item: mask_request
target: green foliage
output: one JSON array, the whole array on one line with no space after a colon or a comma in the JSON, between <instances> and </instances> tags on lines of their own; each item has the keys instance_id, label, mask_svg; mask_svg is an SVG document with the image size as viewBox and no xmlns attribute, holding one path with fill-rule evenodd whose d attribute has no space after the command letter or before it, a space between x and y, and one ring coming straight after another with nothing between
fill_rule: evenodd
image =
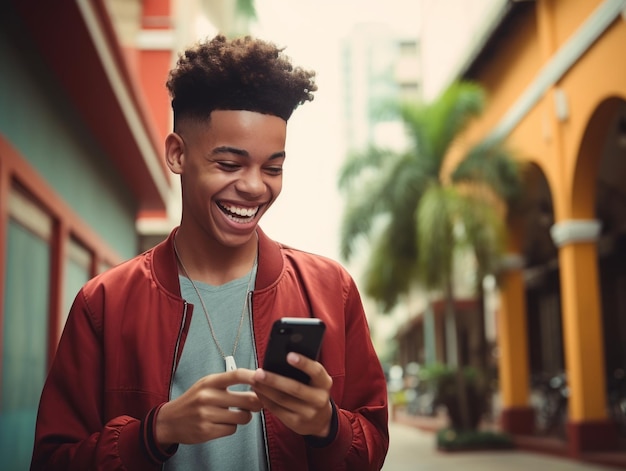
<instances>
[{"instance_id":1,"label":"green foliage","mask_svg":"<svg viewBox=\"0 0 626 471\"><path fill-rule=\"evenodd\" d=\"M437 185L431 185L422 197L417 207L416 228L418 251L421 255L418 261L418 267L422 283L428 288L436 288L441 286L452 277L452 268L454 250L458 243L455 233L455 221L460 208L460 196L454 188Z\"/></svg>"},{"instance_id":2,"label":"green foliage","mask_svg":"<svg viewBox=\"0 0 626 471\"><path fill-rule=\"evenodd\" d=\"M440 450L451 451L479 450L490 449L508 449L513 448L514 444L511 436L505 433L494 431L465 431L461 432L448 428L438 430L436 438L437 446Z\"/></svg>"},{"instance_id":3,"label":"green foliage","mask_svg":"<svg viewBox=\"0 0 626 471\"><path fill-rule=\"evenodd\" d=\"M459 431L476 430L485 411L490 390L489 382L485 374L472 367L465 367L460 370L458 368L440 364L433 364L420 369L420 379L431 387L435 395L435 404L445 406L453 429ZM462 393L466 395L468 411L467 423L465 423L461 410L460 397Z\"/></svg>"},{"instance_id":4,"label":"green foliage","mask_svg":"<svg viewBox=\"0 0 626 471\"><path fill-rule=\"evenodd\" d=\"M494 204L497 200L507 204L519 196L521 185L521 177L517 162L501 142L485 140L470 148L450 175L450 181L444 181L441 173L445 157L456 138L484 109L485 93L479 85L467 82L453 83L435 102L426 104L404 103L394 105L396 112L402 119L410 137L410 149L400 153L374 146L350 155L340 172L339 187L346 195L346 209L343 216L341 234L341 254L347 261L354 256L358 240L366 240L371 244L372 250L364 280L366 294L380 302L384 311L389 311L396 305L401 295L408 292L415 283L431 289L438 289L449 285L452 278L454 257L459 248L466 248L475 255L480 278L492 272L504 246L504 226Z\"/></svg>"},{"instance_id":5,"label":"green foliage","mask_svg":"<svg viewBox=\"0 0 626 471\"><path fill-rule=\"evenodd\" d=\"M237 14L249 19L256 19L256 9L254 4L254 0L236 0L235 6Z\"/></svg>"},{"instance_id":6,"label":"green foliage","mask_svg":"<svg viewBox=\"0 0 626 471\"><path fill-rule=\"evenodd\" d=\"M432 386L436 392L436 401L443 402L449 397L455 397L458 393L458 378L459 368L439 363L434 363L423 367L419 370L419 379ZM468 386L475 387L486 392L488 389L488 382L484 374L477 369L472 367L465 367L461 370Z\"/></svg>"},{"instance_id":7,"label":"green foliage","mask_svg":"<svg viewBox=\"0 0 626 471\"><path fill-rule=\"evenodd\" d=\"M441 164L453 141L466 127L472 119L480 115L484 108L485 100L485 94L482 88L477 84L469 82L454 82L434 103L422 105L406 104L401 104L401 114L422 155L428 154L432 155L431 162ZM435 173L440 173L438 168Z\"/></svg>"},{"instance_id":8,"label":"green foliage","mask_svg":"<svg viewBox=\"0 0 626 471\"><path fill-rule=\"evenodd\" d=\"M511 153L501 141L495 141L488 139L479 143L470 149L464 158L454 170L452 174L452 181L456 183L482 181L499 197L504 201L511 202L520 198L522 189L520 162L511 158Z\"/></svg>"}]
</instances>

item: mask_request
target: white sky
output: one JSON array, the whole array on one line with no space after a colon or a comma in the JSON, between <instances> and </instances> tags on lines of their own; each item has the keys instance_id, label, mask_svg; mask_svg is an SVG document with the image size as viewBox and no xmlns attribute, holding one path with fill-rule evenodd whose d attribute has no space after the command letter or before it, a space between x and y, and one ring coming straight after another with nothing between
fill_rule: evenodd
<instances>
[{"instance_id":1,"label":"white sky","mask_svg":"<svg viewBox=\"0 0 626 471\"><path fill-rule=\"evenodd\" d=\"M337 189L337 173L344 157L341 87L339 53L341 40L357 23L374 21L391 24L403 30L415 30L419 24L416 0L317 0L313 1L295 0L256 0L258 24L252 28L252 34L285 47L285 53L292 58L294 65L316 70L318 89L313 102L306 103L295 111L288 124L287 157L285 167L283 191L273 208L265 215L261 225L271 237L301 249L339 259L339 230L342 211L342 200Z\"/></svg>"}]
</instances>

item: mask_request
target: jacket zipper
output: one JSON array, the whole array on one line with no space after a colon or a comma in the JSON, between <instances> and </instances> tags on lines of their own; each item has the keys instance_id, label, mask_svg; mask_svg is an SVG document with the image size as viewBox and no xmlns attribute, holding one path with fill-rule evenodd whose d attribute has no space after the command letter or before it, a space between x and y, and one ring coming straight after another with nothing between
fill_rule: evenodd
<instances>
[{"instance_id":1,"label":"jacket zipper","mask_svg":"<svg viewBox=\"0 0 626 471\"><path fill-rule=\"evenodd\" d=\"M258 356L256 345L256 339L254 327L253 317L252 300L253 293L251 290L248 294L248 298L249 320L250 326L255 364L257 368L260 366ZM263 410L261 410L260 413L263 437L265 451L267 470L271 471L271 465L269 453L267 432L266 425L265 415Z\"/></svg>"},{"instance_id":2,"label":"jacket zipper","mask_svg":"<svg viewBox=\"0 0 626 471\"><path fill-rule=\"evenodd\" d=\"M186 321L187 312L188 304L185 300L184 305L183 316L177 338L171 372L170 381L169 387L168 400L171 399L171 396L173 384L173 380L176 368L176 361L177 359L183 332Z\"/></svg>"},{"instance_id":3,"label":"jacket zipper","mask_svg":"<svg viewBox=\"0 0 626 471\"><path fill-rule=\"evenodd\" d=\"M186 320L188 304L185 300L182 322L178 333L172 366L169 389L168 399L171 399L171 395L173 384L173 380L176 367L175 367L183 331ZM253 319L252 318L252 290L248 294L248 302L250 329L252 337L254 357L256 366L259 366L258 356L256 346L256 342ZM263 411L260 412L265 451L266 461L268 471L271 471L271 465L269 452L265 416ZM163 470L166 468L164 463L161 468Z\"/></svg>"},{"instance_id":4,"label":"jacket zipper","mask_svg":"<svg viewBox=\"0 0 626 471\"><path fill-rule=\"evenodd\" d=\"M171 400L173 381L176 368L176 359L177 359L183 332L186 321L187 312L188 304L185 300L184 304L183 315L180 327L178 333L175 348L169 384L168 400ZM162 463L161 470L165 470L165 463Z\"/></svg>"}]
</instances>

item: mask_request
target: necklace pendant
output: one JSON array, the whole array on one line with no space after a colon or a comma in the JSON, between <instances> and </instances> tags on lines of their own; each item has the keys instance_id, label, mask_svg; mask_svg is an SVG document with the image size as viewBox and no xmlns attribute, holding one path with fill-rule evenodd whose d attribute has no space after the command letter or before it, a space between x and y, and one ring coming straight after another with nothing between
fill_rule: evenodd
<instances>
[{"instance_id":1,"label":"necklace pendant","mask_svg":"<svg viewBox=\"0 0 626 471\"><path fill-rule=\"evenodd\" d=\"M234 358L231 354L231 356L226 356L225 359L226 372L237 370L237 366Z\"/></svg>"}]
</instances>

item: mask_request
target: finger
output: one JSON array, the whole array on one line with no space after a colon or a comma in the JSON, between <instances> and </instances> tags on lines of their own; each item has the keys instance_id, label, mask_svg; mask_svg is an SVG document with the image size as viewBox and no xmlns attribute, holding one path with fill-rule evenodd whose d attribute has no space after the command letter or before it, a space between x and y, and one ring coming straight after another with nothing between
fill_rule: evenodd
<instances>
[{"instance_id":1,"label":"finger","mask_svg":"<svg viewBox=\"0 0 626 471\"><path fill-rule=\"evenodd\" d=\"M221 425L240 425L247 424L252 419L252 412L241 409L233 409L217 407L212 408L206 408L201 415L201 422L208 426Z\"/></svg>"},{"instance_id":2,"label":"finger","mask_svg":"<svg viewBox=\"0 0 626 471\"><path fill-rule=\"evenodd\" d=\"M294 411L298 411L305 407L319 408L324 407L330 398L329 390L313 387L292 379L276 374L259 369L255 377L256 382L253 388L256 393L263 396L261 399L264 407L268 407L266 400L267 399L287 410Z\"/></svg>"},{"instance_id":3,"label":"finger","mask_svg":"<svg viewBox=\"0 0 626 471\"><path fill-rule=\"evenodd\" d=\"M254 391L260 390L267 394L272 394L275 396L279 393L284 393L298 398L305 399L309 394L307 390L310 389L310 386L288 377L261 369L258 369L255 375L255 384L252 386Z\"/></svg>"},{"instance_id":4,"label":"finger","mask_svg":"<svg viewBox=\"0 0 626 471\"><path fill-rule=\"evenodd\" d=\"M241 368L236 370L221 373L213 374L204 377L199 380L205 386L214 388L225 389L232 385L242 384L253 385L255 371L247 369Z\"/></svg>"},{"instance_id":5,"label":"finger","mask_svg":"<svg viewBox=\"0 0 626 471\"><path fill-rule=\"evenodd\" d=\"M278 408L288 411L296 411L306 403L305 399L300 398L269 385L258 384L255 388L255 391L264 408L276 412Z\"/></svg>"},{"instance_id":6,"label":"finger","mask_svg":"<svg viewBox=\"0 0 626 471\"><path fill-rule=\"evenodd\" d=\"M251 391L249 392L229 391L228 393L230 397L228 403L227 407L232 408L236 408L253 412L259 412L262 408L262 404L256 393Z\"/></svg>"},{"instance_id":7,"label":"finger","mask_svg":"<svg viewBox=\"0 0 626 471\"><path fill-rule=\"evenodd\" d=\"M249 410L235 409L228 409L225 416L223 420L217 421L216 423L220 424L225 424L242 425L246 424L250 422L252 418L252 414Z\"/></svg>"},{"instance_id":8,"label":"finger","mask_svg":"<svg viewBox=\"0 0 626 471\"><path fill-rule=\"evenodd\" d=\"M232 410L216 408L216 409L204 411L199 421L190 421L186 426L179 439L180 443L198 443L224 436L231 435L235 433L239 425L244 425L250 422L252 418L252 414L248 411Z\"/></svg>"},{"instance_id":9,"label":"finger","mask_svg":"<svg viewBox=\"0 0 626 471\"><path fill-rule=\"evenodd\" d=\"M314 387L318 387L329 390L332 385L332 379L325 369L320 363L305 356L291 351L287 356L287 362L292 366L301 370L305 373L308 374L311 379L309 385Z\"/></svg>"},{"instance_id":10,"label":"finger","mask_svg":"<svg viewBox=\"0 0 626 471\"><path fill-rule=\"evenodd\" d=\"M290 417L296 414L297 409L298 410L297 406L289 401L282 398L275 400L275 396L271 394L266 395L259 393L261 401L263 402L263 406L265 410L268 410L283 420L286 415ZM298 404L302 404L301 402Z\"/></svg>"},{"instance_id":11,"label":"finger","mask_svg":"<svg viewBox=\"0 0 626 471\"><path fill-rule=\"evenodd\" d=\"M256 412L261 409L261 403L254 391L231 391L227 389L217 389L205 383L198 385L190 398L191 402L196 408L211 407L215 407L225 409L232 408L230 407Z\"/></svg>"},{"instance_id":12,"label":"finger","mask_svg":"<svg viewBox=\"0 0 626 471\"><path fill-rule=\"evenodd\" d=\"M302 435L316 434L320 436L326 436L328 426L323 425L329 421L326 416L330 417L332 414L332 407L329 401L326 405L327 413L308 404L301 402L282 401L282 399L277 402L270 397L259 393L260 398L264 405L265 409L270 411L284 424L289 428Z\"/></svg>"}]
</instances>

